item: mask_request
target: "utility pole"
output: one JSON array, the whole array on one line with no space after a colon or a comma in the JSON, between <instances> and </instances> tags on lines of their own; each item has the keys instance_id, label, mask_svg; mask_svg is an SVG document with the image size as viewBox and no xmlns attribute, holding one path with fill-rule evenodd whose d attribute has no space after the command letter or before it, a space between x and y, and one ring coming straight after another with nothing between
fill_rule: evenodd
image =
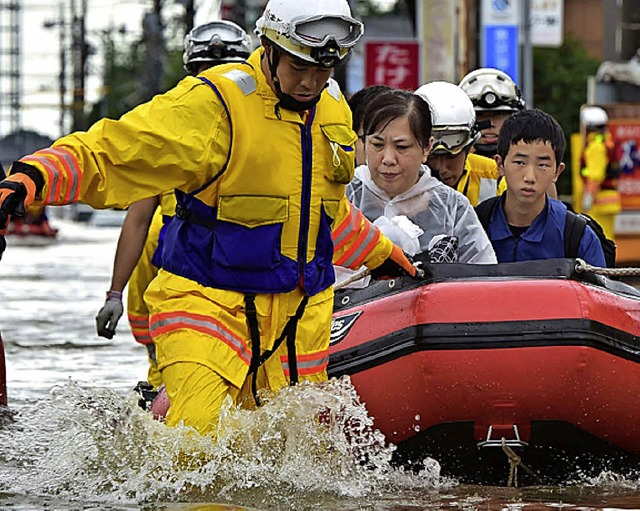
<instances>
[{"instance_id":1,"label":"utility pole","mask_svg":"<svg viewBox=\"0 0 640 511\"><path fill-rule=\"evenodd\" d=\"M237 24L243 28L246 28L246 0L236 0L234 10L234 20Z\"/></svg>"},{"instance_id":2,"label":"utility pole","mask_svg":"<svg viewBox=\"0 0 640 511\"><path fill-rule=\"evenodd\" d=\"M189 33L194 27L195 11L194 0L186 0L185 7L185 34Z\"/></svg>"},{"instance_id":3,"label":"utility pole","mask_svg":"<svg viewBox=\"0 0 640 511\"><path fill-rule=\"evenodd\" d=\"M68 133L66 120L68 107L66 102L67 84L67 73L66 66L67 58L66 35L68 25L66 22L64 12L64 0L60 0L58 18L44 21L43 27L48 29L57 28L59 31L59 64L60 68L59 73L59 82L58 86L59 92L59 104L60 114L59 123L60 137Z\"/></svg>"},{"instance_id":4,"label":"utility pole","mask_svg":"<svg viewBox=\"0 0 640 511\"><path fill-rule=\"evenodd\" d=\"M0 6L0 134L17 131L21 125L21 72L20 63L21 47L20 0L6 0Z\"/></svg>"},{"instance_id":5,"label":"utility pole","mask_svg":"<svg viewBox=\"0 0 640 511\"><path fill-rule=\"evenodd\" d=\"M139 98L142 101L147 101L160 92L162 88L162 80L164 76L164 65L166 52L163 25L162 24L162 0L154 0L153 11L145 14L142 21L143 27L143 39L146 49L147 57L144 66L144 70L141 87L141 94Z\"/></svg>"},{"instance_id":6,"label":"utility pole","mask_svg":"<svg viewBox=\"0 0 640 511\"><path fill-rule=\"evenodd\" d=\"M531 34L532 23L531 22L531 0L523 0L523 36L522 59L523 64L522 69L522 85L523 97L526 107L530 109L534 107L533 101L534 95L533 86L533 56Z\"/></svg>"},{"instance_id":7,"label":"utility pole","mask_svg":"<svg viewBox=\"0 0 640 511\"><path fill-rule=\"evenodd\" d=\"M61 137L66 134L66 115L67 111L66 104L66 55L65 38L64 15L64 4L61 0L59 8L59 43L60 61L59 84L59 100L60 116L59 125Z\"/></svg>"},{"instance_id":8,"label":"utility pole","mask_svg":"<svg viewBox=\"0 0 640 511\"><path fill-rule=\"evenodd\" d=\"M77 11L76 4L76 0L71 0L72 40L73 83L72 122L72 130L74 131L86 129L84 112L85 104L85 82L87 53L86 32L85 22L87 9L87 0L80 0L81 4L79 14Z\"/></svg>"}]
</instances>

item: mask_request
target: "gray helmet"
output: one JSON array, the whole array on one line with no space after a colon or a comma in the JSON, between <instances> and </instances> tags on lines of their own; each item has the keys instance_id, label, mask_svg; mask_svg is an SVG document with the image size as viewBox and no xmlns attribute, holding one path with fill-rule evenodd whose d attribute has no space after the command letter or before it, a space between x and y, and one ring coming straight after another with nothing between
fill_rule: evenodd
<instances>
[{"instance_id":1,"label":"gray helmet","mask_svg":"<svg viewBox=\"0 0 640 511\"><path fill-rule=\"evenodd\" d=\"M185 71L189 74L195 76L201 64L206 63L213 65L232 62L240 62L244 60L251 54L253 45L249 36L241 27L229 21L219 20L200 25L194 28L185 36L184 43L183 62Z\"/></svg>"}]
</instances>

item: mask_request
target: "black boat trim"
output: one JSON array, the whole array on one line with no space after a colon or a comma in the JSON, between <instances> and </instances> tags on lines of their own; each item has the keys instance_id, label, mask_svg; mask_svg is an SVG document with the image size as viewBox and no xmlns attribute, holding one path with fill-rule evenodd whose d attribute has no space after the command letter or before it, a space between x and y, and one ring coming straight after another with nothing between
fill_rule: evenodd
<instances>
[{"instance_id":1,"label":"black boat trim","mask_svg":"<svg viewBox=\"0 0 640 511\"><path fill-rule=\"evenodd\" d=\"M370 302L377 299L438 282L462 280L478 280L495 279L510 280L518 279L533 280L572 280L603 288L616 294L640 299L640 291L627 284L588 272L576 272L576 259L548 259L510 263L491 264L487 265L454 263L450 264L431 264L423 262L426 278L421 280L406 277L385 281L375 281L365 288L361 289L346 288L336 291L334 303L334 313Z\"/></svg>"},{"instance_id":2,"label":"black boat trim","mask_svg":"<svg viewBox=\"0 0 640 511\"><path fill-rule=\"evenodd\" d=\"M441 350L479 350L494 349L578 346L593 348L640 364L640 337L593 320L585 319L550 319L520 321L445 323L415 325L347 349L332 353L329 361L328 372L330 377L355 374L417 352Z\"/></svg>"}]
</instances>

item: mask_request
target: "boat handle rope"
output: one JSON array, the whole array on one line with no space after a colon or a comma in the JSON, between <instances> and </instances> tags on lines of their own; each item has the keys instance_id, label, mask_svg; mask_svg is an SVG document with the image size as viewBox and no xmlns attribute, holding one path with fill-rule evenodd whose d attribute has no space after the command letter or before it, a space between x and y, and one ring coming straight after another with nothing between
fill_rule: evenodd
<instances>
[{"instance_id":1,"label":"boat handle rope","mask_svg":"<svg viewBox=\"0 0 640 511\"><path fill-rule=\"evenodd\" d=\"M540 484L541 478L530 468L522 462L521 458L507 445L505 437L502 437L502 448L508 458L510 466L507 487L518 487L517 476L517 471L519 465Z\"/></svg>"},{"instance_id":2,"label":"boat handle rope","mask_svg":"<svg viewBox=\"0 0 640 511\"><path fill-rule=\"evenodd\" d=\"M371 274L371 270L367 268L363 268L363 269L357 272L348 278L339 282L334 285L334 291L345 287L354 282L362 279Z\"/></svg>"},{"instance_id":3,"label":"boat handle rope","mask_svg":"<svg viewBox=\"0 0 640 511\"><path fill-rule=\"evenodd\" d=\"M607 268L590 265L590 264L579 258L576 259L575 271L579 273L586 272L607 276L636 276L640 275L640 268L636 267L629 267ZM367 276L372 272L368 268L364 268L348 278L334 285L335 290L341 289L356 281L361 280Z\"/></svg>"},{"instance_id":4,"label":"boat handle rope","mask_svg":"<svg viewBox=\"0 0 640 511\"><path fill-rule=\"evenodd\" d=\"M579 273L586 272L607 276L625 276L640 275L640 268L634 267L605 268L591 265L578 257L576 260L575 271Z\"/></svg>"}]
</instances>

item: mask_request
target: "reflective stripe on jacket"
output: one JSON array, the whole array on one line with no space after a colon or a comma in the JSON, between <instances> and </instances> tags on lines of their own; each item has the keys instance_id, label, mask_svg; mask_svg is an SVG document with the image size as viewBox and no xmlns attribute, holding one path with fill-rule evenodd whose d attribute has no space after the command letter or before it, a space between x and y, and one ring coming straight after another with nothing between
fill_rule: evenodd
<instances>
[{"instance_id":1,"label":"reflective stripe on jacket","mask_svg":"<svg viewBox=\"0 0 640 511\"><path fill-rule=\"evenodd\" d=\"M273 293L290 291L302 282L307 293L312 295L334 283L332 258L343 255L333 248L331 228L340 225L352 210L344 194L344 186L352 178L355 134L351 129L351 112L336 83L331 81L305 123L298 113L275 107L278 101L260 69L261 48L244 63L216 66L203 74L220 93L219 97L204 81L190 76L170 91L130 111L118 121L103 119L85 133L76 133L58 140L53 147L22 159L39 167L46 182L39 201L59 204L81 200L94 207L122 207L173 188L179 190L185 211L213 222L213 230L189 221L171 222L164 246L172 245L174 250L163 258L168 270L210 287L249 292ZM359 242L364 264L375 269L390 255L392 244L373 227L371 239L355 238L340 250L346 252ZM360 229L370 229L365 221Z\"/></svg>"}]
</instances>

